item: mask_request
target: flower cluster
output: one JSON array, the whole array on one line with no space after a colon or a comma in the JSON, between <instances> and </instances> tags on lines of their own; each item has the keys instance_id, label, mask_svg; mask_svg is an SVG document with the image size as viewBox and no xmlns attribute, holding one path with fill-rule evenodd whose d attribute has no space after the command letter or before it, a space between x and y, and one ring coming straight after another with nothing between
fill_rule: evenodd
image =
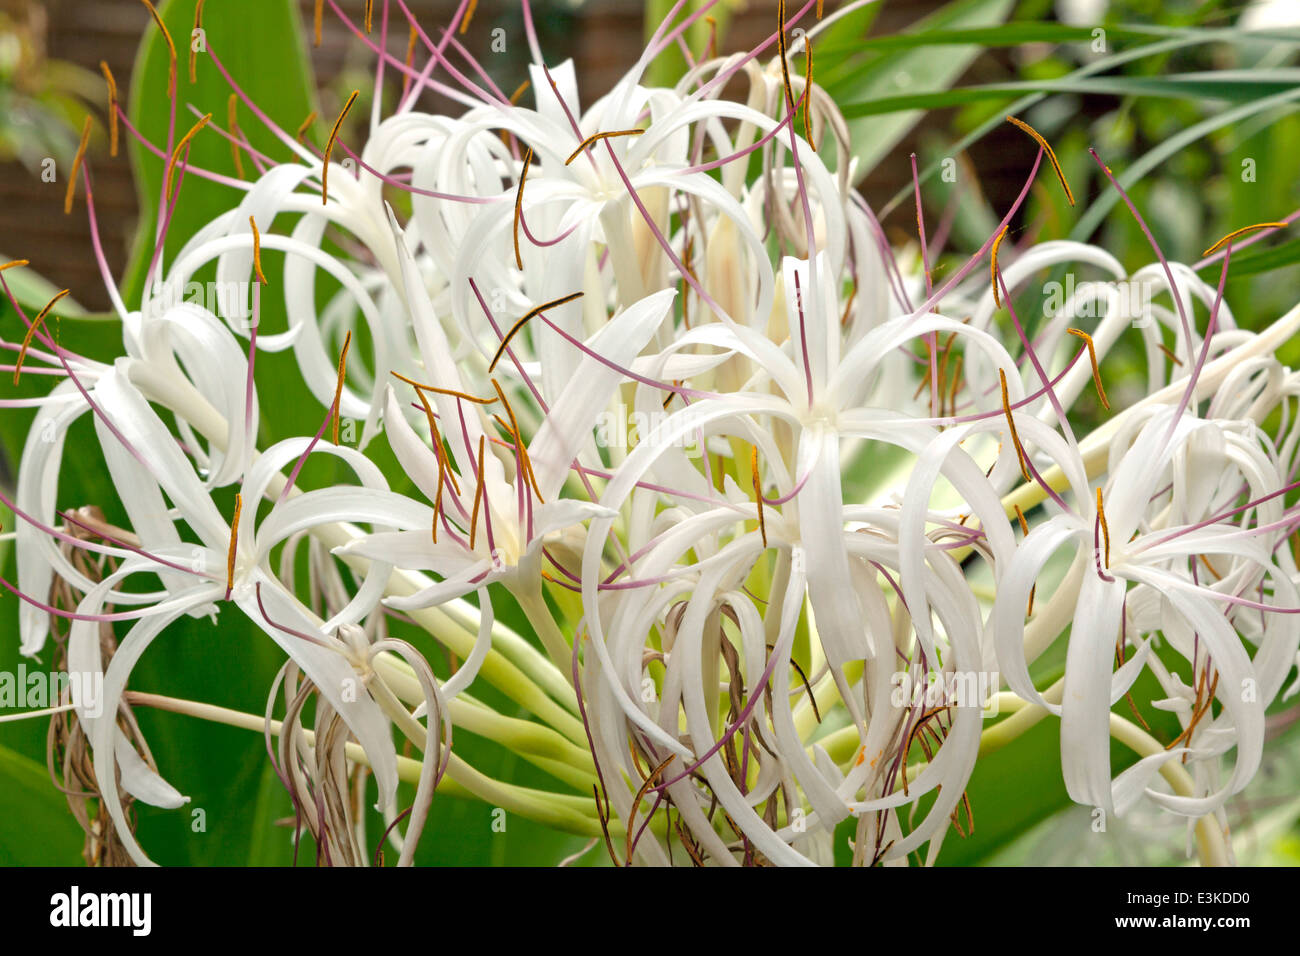
<instances>
[{"instance_id":1,"label":"flower cluster","mask_svg":"<svg viewBox=\"0 0 1300 956\"><path fill-rule=\"evenodd\" d=\"M934 861L950 828L964 836L975 820L965 791L978 757L1050 714L1059 718L1063 779L1074 801L1122 816L1141 800L1186 818L1206 862L1231 860L1222 807L1250 781L1262 757L1266 707L1286 693L1300 638L1295 506L1300 378L1273 355L1300 326L1299 308L1258 334L1237 327L1222 292L1237 234L1193 267L1164 260L1132 274L1101 248L1073 242L1015 243L1009 230L1038 174L1061 174L1051 147L1033 129L1039 156L995 235L936 284L917 186L919 250L900 257L857 191L845 120L813 80L808 49L824 25L805 3L753 51L695 62L673 89L643 86L645 67L701 14L667 20L614 89L584 108L571 62L547 67L533 36L530 94L508 98L457 41L454 27L434 39L396 2L425 63L391 57L366 24L348 24L406 91L355 152L335 135L321 151L274 127L292 161L277 161L211 121L202 134L229 137L258 168L246 182L189 165L183 137L155 149L170 157L146 302L124 303L105 267L124 339L111 365L76 355L32 315L14 365L58 380L38 404L14 494L23 653L40 654L55 622L67 623L66 670L104 674L101 708L74 703L108 813L129 856L145 863L122 805L127 798L172 808L184 802L123 718L132 667L156 640L166 656L168 626L182 617L246 616L288 655L263 720L277 770L330 862L366 862L349 790L369 767L401 861L409 864L434 792L444 778L497 805L600 839L618 863L830 864L847 831L854 864ZM265 440L259 429L257 357L287 351L319 408L319 431ZM91 419L99 458L118 490L125 528L58 500L68 428ZM489 779L453 754L454 728L497 739L552 775L554 791L529 790ZM185 178L226 181L237 200L166 262L161 243ZM395 631L423 629L461 663L444 672ZM1145 362L1144 382L1107 382L1107 357L1121 349ZM493 684L532 718L503 714L470 696L477 681ZM1042 311L1042 276L1069 269L1068 301ZM331 455L348 478L309 483L304 463ZM282 297L288 328L258 334L266 297ZM464 105L455 118L417 110L426 89ZM189 300L186 285L215 266L216 301ZM1164 741L1145 725L1155 710L1172 712L1183 732ZM530 625L523 635L495 620L506 596ZM416 786L405 828L398 827L399 776ZM1140 758L1118 775L1111 766L1112 737ZM423 753L419 763L398 760L395 733ZM281 289L265 281L263 262L283 260ZM1144 673L1161 688L1152 700L1132 695ZM1058 680L1035 664L1047 656L1065 661Z\"/></svg>"}]
</instances>

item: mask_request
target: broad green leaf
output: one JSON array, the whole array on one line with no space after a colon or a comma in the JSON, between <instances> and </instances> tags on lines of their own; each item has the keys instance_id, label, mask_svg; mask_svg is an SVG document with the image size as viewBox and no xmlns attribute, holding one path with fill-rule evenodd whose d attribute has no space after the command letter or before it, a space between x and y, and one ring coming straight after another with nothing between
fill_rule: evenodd
<instances>
[{"instance_id":1,"label":"broad green leaf","mask_svg":"<svg viewBox=\"0 0 1300 956\"><path fill-rule=\"evenodd\" d=\"M4 746L0 746L0 821L6 821L0 828L0 866L77 866L80 862L84 836L71 814L64 796L54 788L44 766Z\"/></svg>"}]
</instances>

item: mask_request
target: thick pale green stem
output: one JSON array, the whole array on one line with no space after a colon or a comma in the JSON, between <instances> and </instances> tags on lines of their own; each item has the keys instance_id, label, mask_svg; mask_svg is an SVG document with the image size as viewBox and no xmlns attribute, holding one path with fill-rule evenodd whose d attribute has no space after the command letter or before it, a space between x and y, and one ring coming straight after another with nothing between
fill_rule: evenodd
<instances>
[{"instance_id":1,"label":"thick pale green stem","mask_svg":"<svg viewBox=\"0 0 1300 956\"><path fill-rule=\"evenodd\" d=\"M586 836L598 836L602 833L593 797L552 793L501 782L486 776L452 753L439 792L455 796L475 798L557 829ZM131 704L149 706L259 733L265 732L264 717L218 706L141 692L127 692L127 699ZM422 762L398 755L398 778L413 785L419 782ZM370 762L361 746L350 741L346 746L346 756L353 761L370 767ZM624 833L618 820L610 820L611 835ZM281 721L271 721L270 732L278 737L282 729ZM304 736L309 745L314 743L314 733L304 729Z\"/></svg>"}]
</instances>

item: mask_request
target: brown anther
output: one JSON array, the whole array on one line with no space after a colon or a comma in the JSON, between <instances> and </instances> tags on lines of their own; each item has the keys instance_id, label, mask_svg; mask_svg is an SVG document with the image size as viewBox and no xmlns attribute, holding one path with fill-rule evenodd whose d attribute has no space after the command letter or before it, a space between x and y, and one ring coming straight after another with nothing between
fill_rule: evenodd
<instances>
[{"instance_id":1,"label":"brown anther","mask_svg":"<svg viewBox=\"0 0 1300 956\"><path fill-rule=\"evenodd\" d=\"M1009 400L1005 372L999 367L1002 404L1023 476L1026 482L1032 481L1027 462L1027 458L1016 429Z\"/></svg>"},{"instance_id":2,"label":"brown anther","mask_svg":"<svg viewBox=\"0 0 1300 956\"><path fill-rule=\"evenodd\" d=\"M787 59L787 42L785 26L785 0L778 0L778 53L782 74L783 87L788 111L793 114L795 107L795 102L793 97Z\"/></svg>"},{"instance_id":3,"label":"brown anther","mask_svg":"<svg viewBox=\"0 0 1300 956\"><path fill-rule=\"evenodd\" d=\"M231 524L231 530L227 560L227 574L225 599L229 600L233 587L237 553L238 529L242 507L242 494L235 493L234 514Z\"/></svg>"},{"instance_id":4,"label":"brown anther","mask_svg":"<svg viewBox=\"0 0 1300 956\"><path fill-rule=\"evenodd\" d=\"M396 371L392 371L392 374L400 380L419 390L452 396L474 403L484 405L491 405L497 401L496 397L488 398L480 398L461 391L431 385L418 382Z\"/></svg>"},{"instance_id":5,"label":"brown anther","mask_svg":"<svg viewBox=\"0 0 1300 956\"><path fill-rule=\"evenodd\" d=\"M238 95L232 92L228 97L227 108L227 128L230 138L229 142L234 166L238 178L243 179L245 175L242 160L242 151L237 137L243 133L239 128L237 116L238 102Z\"/></svg>"},{"instance_id":6,"label":"brown anther","mask_svg":"<svg viewBox=\"0 0 1300 956\"><path fill-rule=\"evenodd\" d=\"M180 159L181 152L186 149L192 139L210 120L212 114L208 113L201 117L178 142L169 160L166 171L164 195L170 200L172 196L172 188L175 168Z\"/></svg>"},{"instance_id":7,"label":"brown anther","mask_svg":"<svg viewBox=\"0 0 1300 956\"><path fill-rule=\"evenodd\" d=\"M528 172L533 156L532 148L528 148L525 153L519 179L514 208L513 231L513 240L516 265L519 270L523 269L519 238L519 230L522 214L522 198Z\"/></svg>"},{"instance_id":8,"label":"brown anther","mask_svg":"<svg viewBox=\"0 0 1300 956\"><path fill-rule=\"evenodd\" d=\"M476 11L477 4L477 0L470 0L461 23L459 29L459 34L464 35L467 31L471 21Z\"/></svg>"},{"instance_id":9,"label":"brown anther","mask_svg":"<svg viewBox=\"0 0 1300 956\"><path fill-rule=\"evenodd\" d=\"M444 478L449 478L455 493L459 497L460 491L455 472L447 468L445 451L440 433L437 427L435 414L422 389L416 386L416 394L426 415L430 433L431 442L439 467L439 481L437 499L435 511L439 511L441 506L441 494Z\"/></svg>"},{"instance_id":10,"label":"brown anther","mask_svg":"<svg viewBox=\"0 0 1300 956\"><path fill-rule=\"evenodd\" d=\"M1086 344L1091 364L1093 378L1100 402L1105 409L1109 410L1110 406L1103 386L1093 340L1089 334L1077 328L1067 328L1068 333L1082 339Z\"/></svg>"},{"instance_id":11,"label":"brown anther","mask_svg":"<svg viewBox=\"0 0 1300 956\"><path fill-rule=\"evenodd\" d=\"M1262 229L1274 229L1285 228L1290 224L1286 222L1264 222L1246 226L1229 233L1203 252L1203 258L1209 256L1234 239L1246 233Z\"/></svg>"},{"instance_id":12,"label":"brown anther","mask_svg":"<svg viewBox=\"0 0 1300 956\"><path fill-rule=\"evenodd\" d=\"M954 363L951 386L948 397L948 406L950 414L956 414L956 396L961 384L961 376L964 357L960 352Z\"/></svg>"},{"instance_id":13,"label":"brown anther","mask_svg":"<svg viewBox=\"0 0 1300 956\"><path fill-rule=\"evenodd\" d=\"M253 237L253 262L255 274L259 282L264 286L268 284L262 269L260 256L261 246L260 233L256 224L254 217L250 215L249 222Z\"/></svg>"},{"instance_id":14,"label":"brown anther","mask_svg":"<svg viewBox=\"0 0 1300 956\"><path fill-rule=\"evenodd\" d=\"M324 0L315 0L313 16L314 42L314 47L320 47L322 42L322 25Z\"/></svg>"},{"instance_id":15,"label":"brown anther","mask_svg":"<svg viewBox=\"0 0 1300 956\"><path fill-rule=\"evenodd\" d=\"M626 829L626 844L625 865L630 866L636 833L635 821L637 812L642 801L670 764L676 759L676 755L672 754L656 767L645 780L635 795L628 818L628 825Z\"/></svg>"},{"instance_id":16,"label":"brown anther","mask_svg":"<svg viewBox=\"0 0 1300 956\"><path fill-rule=\"evenodd\" d=\"M1176 366L1182 366L1183 362L1178 358L1174 352L1162 343L1157 343L1157 348L1171 360Z\"/></svg>"},{"instance_id":17,"label":"brown anther","mask_svg":"<svg viewBox=\"0 0 1300 956\"><path fill-rule=\"evenodd\" d=\"M196 44L191 42L190 46L189 61L189 80L192 85L197 82L196 64L197 56ZM202 12L204 4L207 0L197 0L195 7L193 30L195 34L202 29Z\"/></svg>"},{"instance_id":18,"label":"brown anther","mask_svg":"<svg viewBox=\"0 0 1300 956\"><path fill-rule=\"evenodd\" d=\"M177 50L169 31L154 5L150 0L140 0L149 11L155 23L162 34L168 47L170 60L169 65L169 80L168 91L169 97L174 97L177 77Z\"/></svg>"},{"instance_id":19,"label":"brown anther","mask_svg":"<svg viewBox=\"0 0 1300 956\"><path fill-rule=\"evenodd\" d=\"M991 263L990 267L993 298L997 309L1002 307L998 289L999 282L997 261L1000 245L1009 227L1004 225L995 239L991 249Z\"/></svg>"},{"instance_id":20,"label":"brown anther","mask_svg":"<svg viewBox=\"0 0 1300 956\"><path fill-rule=\"evenodd\" d=\"M109 103L110 157L116 157L118 153L119 136L118 129L118 95L115 79L106 61L100 60L100 68L105 77L109 94Z\"/></svg>"},{"instance_id":21,"label":"brown anther","mask_svg":"<svg viewBox=\"0 0 1300 956\"><path fill-rule=\"evenodd\" d=\"M69 294L69 289L63 289L54 295L50 301L40 311L31 323L20 347L15 364L13 382L16 387L19 383L22 367L28 350L37 330L56 303L61 299ZM0 268L8 268L27 264L27 260L16 260Z\"/></svg>"},{"instance_id":22,"label":"brown anther","mask_svg":"<svg viewBox=\"0 0 1300 956\"><path fill-rule=\"evenodd\" d=\"M846 301L840 322L841 326L846 326L851 315L857 292L857 283L855 282Z\"/></svg>"},{"instance_id":23,"label":"brown anther","mask_svg":"<svg viewBox=\"0 0 1300 956\"><path fill-rule=\"evenodd\" d=\"M1032 127L1018 118L1008 115L1006 120L1024 131L1037 141L1045 152L1063 188L1070 206L1076 205L1074 197L1055 154L1048 141Z\"/></svg>"},{"instance_id":24,"label":"brown anther","mask_svg":"<svg viewBox=\"0 0 1300 956\"><path fill-rule=\"evenodd\" d=\"M331 153L343 122L359 94L359 90L354 90L346 102L334 124L324 152L322 164L322 205L327 204L328 172Z\"/></svg>"},{"instance_id":25,"label":"brown anther","mask_svg":"<svg viewBox=\"0 0 1300 956\"><path fill-rule=\"evenodd\" d=\"M804 34L805 71L804 110L803 122L805 138L812 149L816 153L816 146L813 140L811 125L811 98L813 83L813 56L811 40L809 36Z\"/></svg>"},{"instance_id":26,"label":"brown anther","mask_svg":"<svg viewBox=\"0 0 1300 956\"><path fill-rule=\"evenodd\" d=\"M510 105L517 105L520 99L530 86L530 80L526 79L519 85L509 98Z\"/></svg>"},{"instance_id":27,"label":"brown anther","mask_svg":"<svg viewBox=\"0 0 1300 956\"><path fill-rule=\"evenodd\" d=\"M85 119L79 145L71 169L65 194L64 209L65 215L71 212L76 190L77 175L81 167L88 144L92 121L91 116L87 115Z\"/></svg>"},{"instance_id":28,"label":"brown anther","mask_svg":"<svg viewBox=\"0 0 1300 956\"><path fill-rule=\"evenodd\" d=\"M484 493L485 476L484 469L485 435L480 435L479 440L477 464L476 489L470 522L470 550L474 549L475 545L477 526L477 520Z\"/></svg>"},{"instance_id":29,"label":"brown anther","mask_svg":"<svg viewBox=\"0 0 1300 956\"><path fill-rule=\"evenodd\" d=\"M415 23L411 23L409 28L407 50L404 63L408 71L412 70L414 61L414 57L419 35ZM412 80L410 72L405 72L403 76L403 98L409 90Z\"/></svg>"},{"instance_id":30,"label":"brown anther","mask_svg":"<svg viewBox=\"0 0 1300 956\"><path fill-rule=\"evenodd\" d=\"M1096 498L1098 517L1102 533L1104 549L1104 567L1108 569L1110 558L1110 540L1108 527L1104 509L1102 488L1098 487L1096 491Z\"/></svg>"},{"instance_id":31,"label":"brown anther","mask_svg":"<svg viewBox=\"0 0 1300 956\"><path fill-rule=\"evenodd\" d=\"M767 546L767 542L762 489L758 456L758 449L756 445L752 449L750 461L752 483L756 505L761 536L765 549Z\"/></svg>"},{"instance_id":32,"label":"brown anther","mask_svg":"<svg viewBox=\"0 0 1300 956\"><path fill-rule=\"evenodd\" d=\"M1014 509L1023 534L1021 535L1028 536L1029 530L1027 522L1021 507L1015 503ZM1032 616L1036 586L1036 582L1031 588L1026 613L1026 617Z\"/></svg>"},{"instance_id":33,"label":"brown anther","mask_svg":"<svg viewBox=\"0 0 1300 956\"><path fill-rule=\"evenodd\" d=\"M351 331L349 330L345 336L338 363L336 389L332 407L332 415L333 419L332 434L333 444L338 445L339 439L342 393L345 381L347 357L351 340Z\"/></svg>"},{"instance_id":34,"label":"brown anther","mask_svg":"<svg viewBox=\"0 0 1300 956\"><path fill-rule=\"evenodd\" d=\"M296 141L301 143L304 137L317 117L317 111L312 110L299 126L295 137Z\"/></svg>"},{"instance_id":35,"label":"brown anther","mask_svg":"<svg viewBox=\"0 0 1300 956\"><path fill-rule=\"evenodd\" d=\"M515 334L530 320L548 309L560 306L583 296L584 292L576 292L542 304L534 308L526 314L513 325L504 337L490 363L488 369L489 373L493 371Z\"/></svg>"},{"instance_id":36,"label":"brown anther","mask_svg":"<svg viewBox=\"0 0 1300 956\"><path fill-rule=\"evenodd\" d=\"M640 129L627 129L607 132L600 132L586 138L573 152L566 160L565 165L569 165L588 148L596 142L622 136L634 136L643 134L646 130Z\"/></svg>"},{"instance_id":37,"label":"brown anther","mask_svg":"<svg viewBox=\"0 0 1300 956\"><path fill-rule=\"evenodd\" d=\"M364 11L363 15L364 29L366 34L372 33L373 19L373 0L365 0Z\"/></svg>"},{"instance_id":38,"label":"brown anther","mask_svg":"<svg viewBox=\"0 0 1300 956\"><path fill-rule=\"evenodd\" d=\"M532 467L530 458L527 451L527 447L523 440L516 417L505 393L496 379L492 379L492 383L503 406L509 418L509 423L506 429L512 436L515 442L515 446L520 456L520 463L524 473L524 477L532 488L539 501L545 503Z\"/></svg>"}]
</instances>

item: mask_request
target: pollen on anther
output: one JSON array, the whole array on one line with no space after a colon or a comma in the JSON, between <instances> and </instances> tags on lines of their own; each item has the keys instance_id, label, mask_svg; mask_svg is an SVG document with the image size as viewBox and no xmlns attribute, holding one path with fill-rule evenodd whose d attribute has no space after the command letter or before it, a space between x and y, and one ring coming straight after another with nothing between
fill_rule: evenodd
<instances>
[{"instance_id":1,"label":"pollen on anther","mask_svg":"<svg viewBox=\"0 0 1300 956\"><path fill-rule=\"evenodd\" d=\"M494 370L515 334L530 320L545 311L567 303L583 296L584 292L575 292L538 306L519 319L511 328L503 338L488 366L489 373Z\"/></svg>"},{"instance_id":2,"label":"pollen on anther","mask_svg":"<svg viewBox=\"0 0 1300 956\"><path fill-rule=\"evenodd\" d=\"M301 143L307 132L317 117L317 111L313 110L308 115L302 122L298 128L295 137L296 141Z\"/></svg>"},{"instance_id":3,"label":"pollen on anther","mask_svg":"<svg viewBox=\"0 0 1300 956\"><path fill-rule=\"evenodd\" d=\"M519 239L519 229L522 213L522 198L528 171L532 161L533 153L531 147L525 152L515 199L513 226L513 240L516 265L519 270L523 270Z\"/></svg>"},{"instance_id":4,"label":"pollen on anther","mask_svg":"<svg viewBox=\"0 0 1300 956\"><path fill-rule=\"evenodd\" d=\"M1015 117L1008 115L1006 120L1021 129L1032 137L1044 150L1061 184L1070 206L1075 206L1075 199L1055 154L1047 140L1036 130L1027 123Z\"/></svg>"},{"instance_id":5,"label":"pollen on anther","mask_svg":"<svg viewBox=\"0 0 1300 956\"><path fill-rule=\"evenodd\" d=\"M242 496L238 492L235 496L234 513L231 523L231 530L227 560L227 575L225 599L229 600L233 587L237 553L238 529L242 507Z\"/></svg>"},{"instance_id":6,"label":"pollen on anther","mask_svg":"<svg viewBox=\"0 0 1300 956\"><path fill-rule=\"evenodd\" d=\"M110 134L110 157L116 157L118 153L119 136L118 129L118 97L117 88L114 76L106 61L100 61L100 68L105 77L109 94L109 105L108 109Z\"/></svg>"},{"instance_id":7,"label":"pollen on anther","mask_svg":"<svg viewBox=\"0 0 1300 956\"><path fill-rule=\"evenodd\" d=\"M1100 487L1096 489L1096 499L1098 518L1102 534L1104 550L1104 567L1109 568L1110 558L1110 539L1108 526L1104 510L1103 497L1102 489Z\"/></svg>"},{"instance_id":8,"label":"pollen on anther","mask_svg":"<svg viewBox=\"0 0 1300 956\"><path fill-rule=\"evenodd\" d=\"M164 38L169 50L169 76L168 89L169 97L174 95L176 90L177 68L177 52L176 47L164 21L153 4L150 0L141 0L148 10Z\"/></svg>"},{"instance_id":9,"label":"pollen on anther","mask_svg":"<svg viewBox=\"0 0 1300 956\"><path fill-rule=\"evenodd\" d=\"M178 142L171 156L166 170L164 195L171 199L173 180L176 166L180 160L181 154L190 143L193 138L210 120L212 114L208 113L201 117Z\"/></svg>"},{"instance_id":10,"label":"pollen on anther","mask_svg":"<svg viewBox=\"0 0 1300 956\"><path fill-rule=\"evenodd\" d=\"M1033 481L1028 469L1026 456L1017 432L1010 405L1005 372L999 368L1002 405L1008 424L1022 474L1026 482Z\"/></svg>"},{"instance_id":11,"label":"pollen on anther","mask_svg":"<svg viewBox=\"0 0 1300 956\"><path fill-rule=\"evenodd\" d=\"M348 113L359 94L359 90L354 90L349 97L334 124L323 154L322 167L322 205L327 204L328 180L328 172L332 150L338 137L339 131Z\"/></svg>"},{"instance_id":12,"label":"pollen on anther","mask_svg":"<svg viewBox=\"0 0 1300 956\"><path fill-rule=\"evenodd\" d=\"M1085 342L1090 359L1093 378L1100 402L1105 409L1109 410L1110 406L1103 386L1093 340L1089 334L1077 328L1067 328L1068 333L1080 338Z\"/></svg>"},{"instance_id":13,"label":"pollen on anther","mask_svg":"<svg viewBox=\"0 0 1300 956\"><path fill-rule=\"evenodd\" d=\"M28 350L37 330L58 301L69 294L69 289L63 289L54 295L51 299L32 321L22 342L15 362L13 382L16 387L19 383L22 367ZM0 270L27 264L27 260L18 260L3 265Z\"/></svg>"},{"instance_id":14,"label":"pollen on anther","mask_svg":"<svg viewBox=\"0 0 1300 956\"><path fill-rule=\"evenodd\" d=\"M1002 306L998 290L998 267L997 263L999 248L1007 232L1008 226L1004 225L995 239L991 249L991 261L990 268L993 298L996 306L999 310Z\"/></svg>"},{"instance_id":15,"label":"pollen on anther","mask_svg":"<svg viewBox=\"0 0 1300 956\"><path fill-rule=\"evenodd\" d=\"M333 443L338 446L339 438L341 411L341 399L346 376L346 363L351 340L351 331L349 330L345 336L338 363L336 389L332 407L332 414L333 420L332 435Z\"/></svg>"},{"instance_id":16,"label":"pollen on anther","mask_svg":"<svg viewBox=\"0 0 1300 956\"><path fill-rule=\"evenodd\" d=\"M197 44L191 42L189 58L189 80L192 85L197 82L196 66L197 62ZM205 0L197 0L194 13L193 35L197 36L202 29L202 13Z\"/></svg>"},{"instance_id":17,"label":"pollen on anther","mask_svg":"<svg viewBox=\"0 0 1300 956\"><path fill-rule=\"evenodd\" d=\"M1286 222L1263 222L1246 226L1229 233L1222 238L1202 253L1203 258L1210 256L1219 249L1234 239L1246 233L1263 229L1276 229L1285 228L1290 224Z\"/></svg>"},{"instance_id":18,"label":"pollen on anther","mask_svg":"<svg viewBox=\"0 0 1300 956\"><path fill-rule=\"evenodd\" d=\"M228 97L227 110L227 128L230 138L230 147L236 174L241 180L245 177L242 159L242 153L238 138L243 133L239 128L237 116L238 100L238 95L232 92Z\"/></svg>"},{"instance_id":19,"label":"pollen on anther","mask_svg":"<svg viewBox=\"0 0 1300 956\"><path fill-rule=\"evenodd\" d=\"M485 476L484 471L485 436L481 434L479 440L477 462L477 472L475 496L470 521L470 550L474 549L475 545L477 526L477 521L484 493Z\"/></svg>"},{"instance_id":20,"label":"pollen on anther","mask_svg":"<svg viewBox=\"0 0 1300 956\"><path fill-rule=\"evenodd\" d=\"M566 160L565 165L569 165L588 148L596 142L616 137L642 135L646 130L636 128L604 132L598 132L586 138L570 155Z\"/></svg>"},{"instance_id":21,"label":"pollen on anther","mask_svg":"<svg viewBox=\"0 0 1300 956\"><path fill-rule=\"evenodd\" d=\"M262 270L260 254L261 250L261 246L260 233L256 224L254 216L249 216L249 222L253 237L253 262L255 274L259 282L263 285L267 285L268 283Z\"/></svg>"},{"instance_id":22,"label":"pollen on anther","mask_svg":"<svg viewBox=\"0 0 1300 956\"><path fill-rule=\"evenodd\" d=\"M72 165L65 196L64 209L65 215L71 212L75 194L77 178L88 144L92 121L91 116L87 115L85 119L79 145Z\"/></svg>"}]
</instances>

